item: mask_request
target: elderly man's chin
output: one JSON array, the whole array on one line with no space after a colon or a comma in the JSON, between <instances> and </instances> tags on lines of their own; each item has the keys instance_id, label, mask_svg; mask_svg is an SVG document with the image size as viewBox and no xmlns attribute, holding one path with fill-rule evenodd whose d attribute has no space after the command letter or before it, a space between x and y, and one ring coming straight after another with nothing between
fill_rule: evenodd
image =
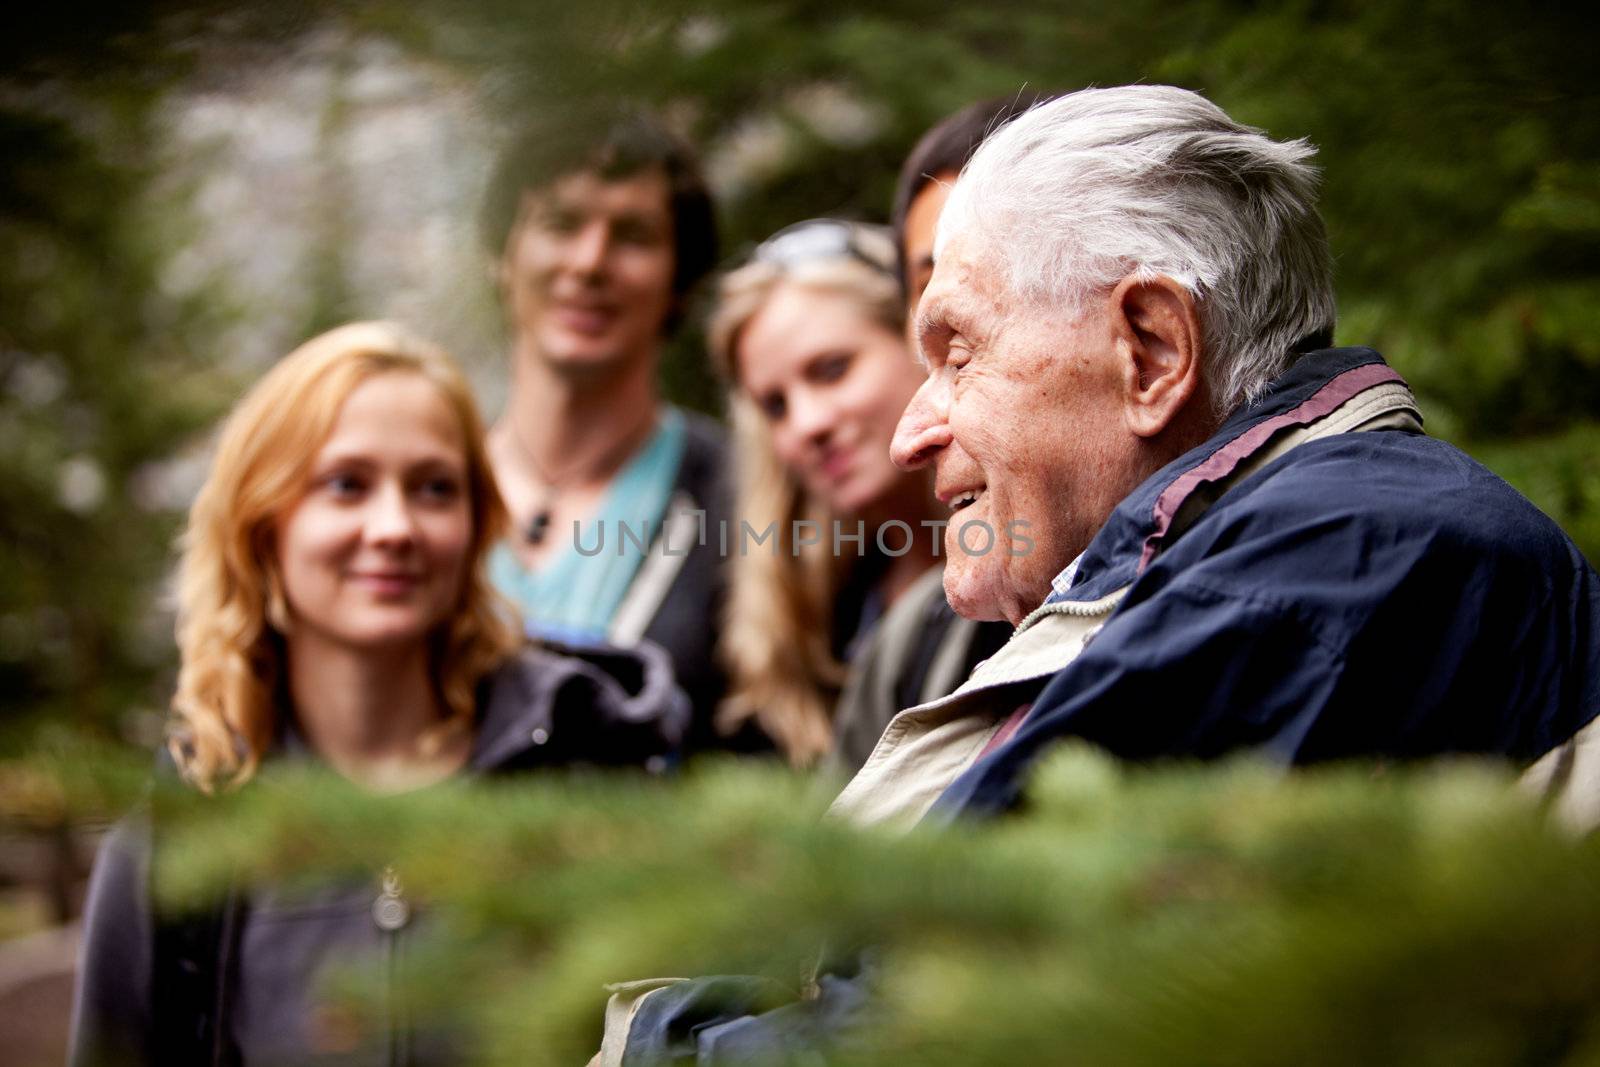
<instances>
[{"instance_id":1,"label":"elderly man's chin","mask_svg":"<svg viewBox=\"0 0 1600 1067\"><path fill-rule=\"evenodd\" d=\"M1007 610L1008 606L1018 601L998 560L986 557L964 555L959 549L947 558L943 576L945 593L952 610L962 617L977 621L1011 620Z\"/></svg>"}]
</instances>

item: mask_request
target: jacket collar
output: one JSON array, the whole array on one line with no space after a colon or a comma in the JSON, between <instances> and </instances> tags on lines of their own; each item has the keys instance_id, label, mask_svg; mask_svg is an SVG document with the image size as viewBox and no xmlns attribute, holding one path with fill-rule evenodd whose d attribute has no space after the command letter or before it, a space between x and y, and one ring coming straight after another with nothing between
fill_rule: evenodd
<instances>
[{"instance_id":1,"label":"jacket collar","mask_svg":"<svg viewBox=\"0 0 1600 1067\"><path fill-rule=\"evenodd\" d=\"M602 736L608 729L617 732L618 744L659 737L654 748L665 752L681 741L690 714L686 699L674 683L670 660L660 648L647 642L627 651L606 646L578 647L543 642L529 643L481 682L477 692L478 720L466 771L475 774L491 773L552 742L558 726L573 730L575 722L558 723L557 706L564 700L581 711L582 724ZM277 716L277 733L268 757L274 760L316 760L315 755L286 707ZM583 756L582 744L563 743L561 752Z\"/></svg>"},{"instance_id":2,"label":"jacket collar","mask_svg":"<svg viewBox=\"0 0 1600 1067\"><path fill-rule=\"evenodd\" d=\"M658 646L645 642L627 650L601 645L575 647L548 641L531 644L485 680L479 696L480 717L468 766L473 772L488 773L520 759L524 754L560 741L559 750L568 758L605 760L608 736L620 752L634 747L664 753L680 743L690 714L686 699L675 683L670 659Z\"/></svg>"},{"instance_id":3,"label":"jacket collar","mask_svg":"<svg viewBox=\"0 0 1600 1067\"><path fill-rule=\"evenodd\" d=\"M1185 501L1202 490L1222 482L1265 449L1278 435L1324 418L1362 392L1387 383L1405 384L1376 351L1362 347L1321 349L1300 355L1285 373L1272 381L1258 401L1235 410L1209 440L1174 460L1146 480L1121 502L1080 559L1070 589L1053 593L1044 603L1097 600L1133 582L1174 534L1173 523Z\"/></svg>"}]
</instances>

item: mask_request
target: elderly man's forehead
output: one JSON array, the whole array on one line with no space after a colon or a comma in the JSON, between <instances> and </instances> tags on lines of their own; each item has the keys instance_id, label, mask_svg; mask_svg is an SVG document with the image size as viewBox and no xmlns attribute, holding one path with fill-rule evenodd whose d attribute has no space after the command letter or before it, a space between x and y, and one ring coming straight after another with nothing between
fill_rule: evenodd
<instances>
[{"instance_id":1,"label":"elderly man's forehead","mask_svg":"<svg viewBox=\"0 0 1600 1067\"><path fill-rule=\"evenodd\" d=\"M925 300L925 307L936 305L942 309L990 307L1000 304L1005 290L1006 266L1003 256L991 246L964 237L952 242L936 260Z\"/></svg>"}]
</instances>

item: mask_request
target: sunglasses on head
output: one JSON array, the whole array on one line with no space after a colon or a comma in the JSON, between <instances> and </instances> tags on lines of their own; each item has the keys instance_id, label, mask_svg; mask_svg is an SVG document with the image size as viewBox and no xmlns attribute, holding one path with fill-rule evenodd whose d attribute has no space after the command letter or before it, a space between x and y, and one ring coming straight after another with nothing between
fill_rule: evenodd
<instances>
[{"instance_id":1,"label":"sunglasses on head","mask_svg":"<svg viewBox=\"0 0 1600 1067\"><path fill-rule=\"evenodd\" d=\"M783 228L757 246L750 260L790 269L804 264L840 258L855 259L882 273L895 276L892 238L886 228L831 218L819 218L798 222Z\"/></svg>"}]
</instances>

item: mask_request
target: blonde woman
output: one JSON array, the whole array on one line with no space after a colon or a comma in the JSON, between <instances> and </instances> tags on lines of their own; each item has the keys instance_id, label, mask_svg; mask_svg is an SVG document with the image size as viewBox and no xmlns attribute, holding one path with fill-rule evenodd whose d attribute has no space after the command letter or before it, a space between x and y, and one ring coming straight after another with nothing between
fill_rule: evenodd
<instances>
[{"instance_id":1,"label":"blonde woman","mask_svg":"<svg viewBox=\"0 0 1600 1067\"><path fill-rule=\"evenodd\" d=\"M723 278L709 330L712 353L730 386L738 483L735 515L753 530L776 529L776 550L744 539L729 545L733 571L721 654L732 680L718 720L725 731L753 722L797 765L812 764L835 748L834 711L852 664L868 644L878 618L937 564L938 540L931 523L941 513L925 474L902 472L889 460L889 444L902 410L924 377L905 341L905 304L897 274L895 245L884 228L819 218L789 227L759 246L749 262Z\"/></svg>"},{"instance_id":2,"label":"blonde woman","mask_svg":"<svg viewBox=\"0 0 1600 1067\"><path fill-rule=\"evenodd\" d=\"M569 761L642 762L671 748L688 716L663 657L648 650L618 676L646 679L630 691L603 667L548 647L523 647L517 622L485 582L482 560L506 521L483 450L481 421L461 373L442 351L390 324L362 322L320 335L282 360L247 394L225 423L212 469L190 513L179 572L178 638L181 658L169 754L182 779L205 792L245 787L266 760L314 759L375 792L409 791L460 774L496 774ZM244 887L218 913L174 921L153 915L147 899L151 828L132 820L114 832L98 859L87 908L84 951L74 1011L72 1063L436 1062L438 1057L400 1025L356 1039L319 1023L319 977L329 965L391 957L412 919L399 873L374 871L372 883L310 892Z\"/></svg>"}]
</instances>

